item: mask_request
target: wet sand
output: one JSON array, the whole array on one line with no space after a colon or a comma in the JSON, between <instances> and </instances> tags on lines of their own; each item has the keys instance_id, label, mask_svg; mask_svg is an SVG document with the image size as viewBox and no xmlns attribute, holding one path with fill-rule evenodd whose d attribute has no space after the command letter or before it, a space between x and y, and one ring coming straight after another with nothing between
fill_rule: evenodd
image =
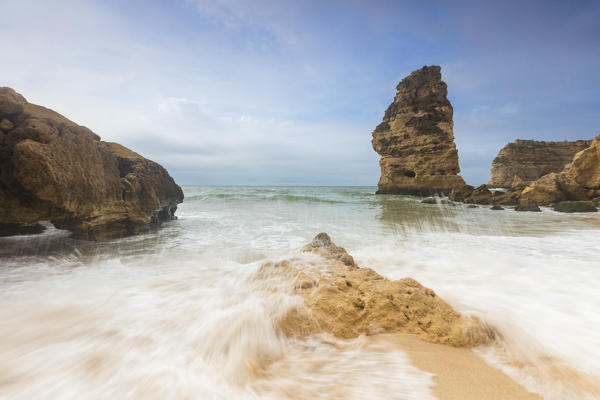
<instances>
[{"instance_id":1,"label":"wet sand","mask_svg":"<svg viewBox=\"0 0 600 400\"><path fill-rule=\"evenodd\" d=\"M407 334L384 334L370 337L370 346L374 346L383 350L387 348L399 348L406 352L411 359L414 366L422 370L435 374L434 381L436 385L433 390L435 395L441 400L536 400L543 399L536 394L531 393L502 372L490 366L470 349L464 348L458 348L424 342L415 335Z\"/></svg>"}]
</instances>

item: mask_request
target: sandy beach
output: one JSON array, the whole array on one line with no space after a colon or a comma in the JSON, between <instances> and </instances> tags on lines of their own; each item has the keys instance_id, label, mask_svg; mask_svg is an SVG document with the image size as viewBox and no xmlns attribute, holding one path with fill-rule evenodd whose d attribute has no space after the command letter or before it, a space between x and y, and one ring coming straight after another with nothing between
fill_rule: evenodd
<instances>
[{"instance_id":1,"label":"sandy beach","mask_svg":"<svg viewBox=\"0 0 600 400\"><path fill-rule=\"evenodd\" d=\"M374 345L392 348L400 348L408 354L414 366L424 371L435 374L434 380L435 384L434 393L440 400L539 400L543 398L535 394L531 393L502 372L490 366L469 348L458 348L424 342L415 335L407 334L386 334L370 337L370 342Z\"/></svg>"}]
</instances>

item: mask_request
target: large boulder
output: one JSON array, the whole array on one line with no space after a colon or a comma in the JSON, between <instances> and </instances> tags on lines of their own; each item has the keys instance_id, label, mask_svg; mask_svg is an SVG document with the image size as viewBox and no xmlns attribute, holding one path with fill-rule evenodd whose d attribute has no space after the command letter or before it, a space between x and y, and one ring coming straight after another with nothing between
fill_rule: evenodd
<instances>
[{"instance_id":1,"label":"large boulder","mask_svg":"<svg viewBox=\"0 0 600 400\"><path fill-rule=\"evenodd\" d=\"M492 187L513 188L517 186L525 186L549 173L562 171L566 164L571 162L576 153L590 146L592 140L562 141L555 142L551 141L522 140L518 139L514 142L509 143L501 150L493 161L488 186Z\"/></svg>"},{"instance_id":2,"label":"large boulder","mask_svg":"<svg viewBox=\"0 0 600 400\"><path fill-rule=\"evenodd\" d=\"M118 144L101 141L99 136L83 126L78 125L52 110L29 103L19 94L9 88L0 88L0 204L0 224L29 224L48 219L57 227L71 230L78 238L94 240L137 234L149 226L172 218L178 204L183 201L183 192L163 167Z\"/></svg>"},{"instance_id":3,"label":"large boulder","mask_svg":"<svg viewBox=\"0 0 600 400\"><path fill-rule=\"evenodd\" d=\"M437 193L449 194L452 190L465 186L465 181L459 175L458 153L454 142L453 129L453 108L447 97L447 85L441 80L441 70L439 66L426 66L421 69L414 71L397 85L397 93L392 104L387 109L382 121L372 133L372 143L374 150L382 156L380 161L381 173L377 193L421 195L425 196Z\"/></svg>"},{"instance_id":4,"label":"large boulder","mask_svg":"<svg viewBox=\"0 0 600 400\"><path fill-rule=\"evenodd\" d=\"M318 268L303 265L303 259L264 264L259 271L258 277L271 276L279 271L293 277L294 286L293 291L303 299L306 308L292 309L281 322L281 329L289 336L299 336L319 332L327 332L341 338L352 338L362 335L371 335L381 333L410 333L418 335L426 341L456 346L476 346L486 342L493 337L493 332L480 323L477 319L463 316L454 310L430 289L409 278L392 281L381 276L371 269L359 267L345 249L334 244L326 233L320 233L311 243L304 247L303 252L315 253L322 257Z\"/></svg>"},{"instance_id":5,"label":"large boulder","mask_svg":"<svg viewBox=\"0 0 600 400\"><path fill-rule=\"evenodd\" d=\"M475 189L473 186L469 185L466 185L454 188L453 188L448 196L451 201L455 201L464 202L466 198L470 196L474 191Z\"/></svg>"},{"instance_id":6,"label":"large boulder","mask_svg":"<svg viewBox=\"0 0 600 400\"><path fill-rule=\"evenodd\" d=\"M469 196L465 197L463 200L465 203L470 204L474 203L477 204L490 204L493 197L494 193L491 192L486 184L482 184L471 192Z\"/></svg>"}]
</instances>

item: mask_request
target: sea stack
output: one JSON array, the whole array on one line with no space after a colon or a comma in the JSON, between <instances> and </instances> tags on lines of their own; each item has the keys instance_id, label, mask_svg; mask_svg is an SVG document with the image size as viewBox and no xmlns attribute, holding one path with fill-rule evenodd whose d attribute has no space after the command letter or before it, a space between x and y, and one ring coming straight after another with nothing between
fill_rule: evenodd
<instances>
[{"instance_id":1,"label":"sea stack","mask_svg":"<svg viewBox=\"0 0 600 400\"><path fill-rule=\"evenodd\" d=\"M72 231L77 238L91 240L106 239L136 234L150 226L172 218L178 204L183 201L183 192L163 167L116 143L104 142L92 131L71 121L50 109L28 103L25 98L11 88L0 88L0 205L0 234L6 235L23 233L23 227L36 227L37 221L51 221L56 227Z\"/></svg>"},{"instance_id":2,"label":"sea stack","mask_svg":"<svg viewBox=\"0 0 600 400\"><path fill-rule=\"evenodd\" d=\"M546 141L522 140L518 139L514 142L508 143L498 154L493 161L488 186L493 187L510 188L514 186L525 186L549 173L562 171L565 166L572 161L576 153L585 149L591 145L591 140L563 141Z\"/></svg>"},{"instance_id":3,"label":"sea stack","mask_svg":"<svg viewBox=\"0 0 600 400\"><path fill-rule=\"evenodd\" d=\"M382 121L372 133L372 144L375 151L381 155L380 165L381 173L377 193L416 195L426 196L437 193L449 194L452 189L459 189L465 186L463 178L458 175L460 171L456 146L454 142L453 127L453 108L447 97L447 85L442 80L440 66L425 66L413 72L397 85L397 93L392 104L387 109Z\"/></svg>"}]
</instances>

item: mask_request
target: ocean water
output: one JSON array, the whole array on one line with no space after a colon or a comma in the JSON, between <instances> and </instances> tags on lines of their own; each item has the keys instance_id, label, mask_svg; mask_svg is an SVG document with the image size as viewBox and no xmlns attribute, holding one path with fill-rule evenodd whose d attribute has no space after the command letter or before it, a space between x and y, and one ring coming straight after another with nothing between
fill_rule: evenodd
<instances>
[{"instance_id":1,"label":"ocean water","mask_svg":"<svg viewBox=\"0 0 600 400\"><path fill-rule=\"evenodd\" d=\"M140 236L98 243L75 242L62 231L50 229L43 236L0 238L0 399L434 399L432 375L414 368L403 351L378 351L367 345L365 338L343 341L322 334L301 340L282 337L275 328L277 320L301 301L290 293L291 284L280 277L257 279L256 272L264 262L293 256L319 232L327 232L337 244L346 248L360 266L368 266L392 280L409 276L431 288L459 311L479 317L499 333L496 343L475 349L481 357L545 399L596 399L600 373L600 214L560 214L544 208L542 213L523 213L457 206L421 204L416 197L374 195L375 187L184 187L186 199L177 212L179 219Z\"/></svg>"}]
</instances>

